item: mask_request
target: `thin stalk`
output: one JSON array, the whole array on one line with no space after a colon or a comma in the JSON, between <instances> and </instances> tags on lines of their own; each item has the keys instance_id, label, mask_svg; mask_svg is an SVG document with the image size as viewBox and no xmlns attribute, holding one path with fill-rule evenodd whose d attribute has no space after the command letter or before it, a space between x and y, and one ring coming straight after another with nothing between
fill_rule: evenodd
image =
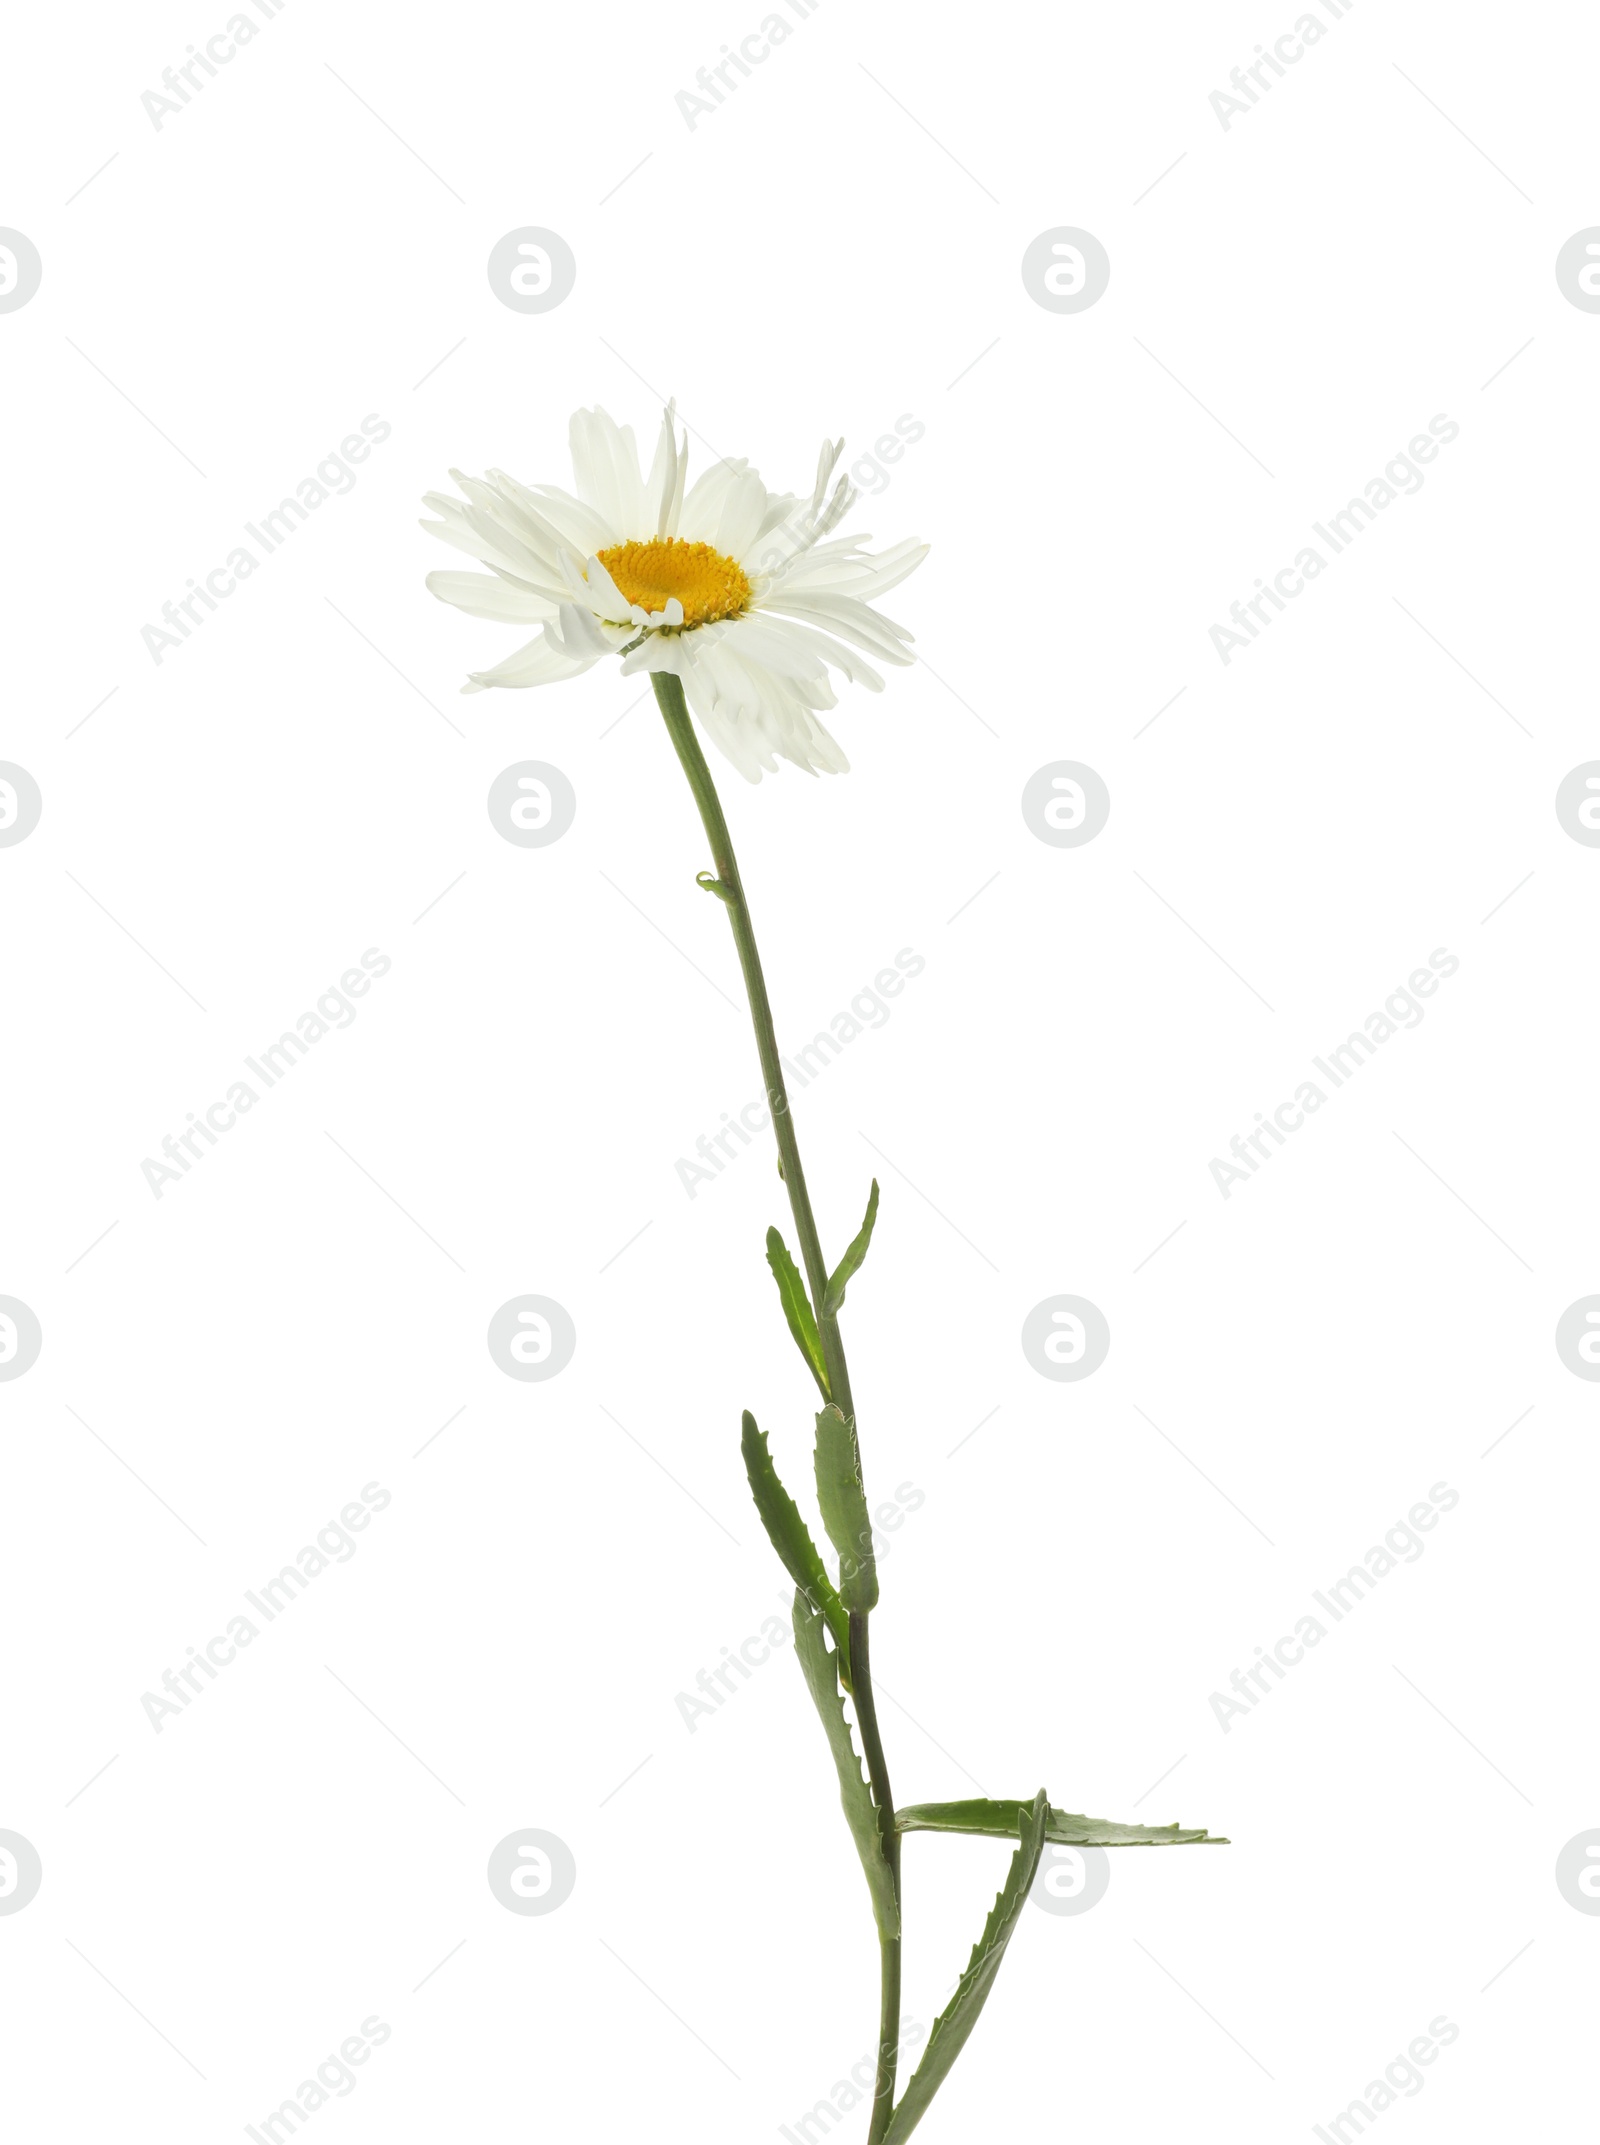
<instances>
[{"instance_id":1,"label":"thin stalk","mask_svg":"<svg viewBox=\"0 0 1600 2145\"><path fill-rule=\"evenodd\" d=\"M896 1826L871 1677L867 1614L850 1613L850 1650L854 1701L878 1813L884 1851L889 1862L897 1905L901 1902L900 1838ZM867 2145L881 2145L893 2113L900 2024L902 1938L880 1938L880 2021L874 2103Z\"/></svg>"},{"instance_id":2,"label":"thin stalk","mask_svg":"<svg viewBox=\"0 0 1600 2145\"><path fill-rule=\"evenodd\" d=\"M720 799L688 712L679 678L658 670L650 675L665 724L696 803L712 853L714 873L732 929L750 1008L766 1094L812 1302L816 1313L830 1392L845 1417L855 1418L847 1367L836 1315L824 1311L828 1274L806 1184L751 915ZM866 1615L856 1612L850 1618L850 1667L854 1703L897 1903L900 1898L900 1856L891 1788L878 1725L871 1677ZM880 2145L892 2115L898 2054L901 1989L901 1941L881 1941L881 2001L875 2097L867 2145Z\"/></svg>"},{"instance_id":3,"label":"thin stalk","mask_svg":"<svg viewBox=\"0 0 1600 2145\"><path fill-rule=\"evenodd\" d=\"M666 727L697 804L712 851L714 870L733 932L752 1017L765 1088L808 1283L819 1326L832 1397L846 1417L853 1417L848 1375L836 1317L823 1311L828 1276L807 1189L753 925L730 835L713 779L689 717L679 678L659 670L651 675Z\"/></svg>"}]
</instances>

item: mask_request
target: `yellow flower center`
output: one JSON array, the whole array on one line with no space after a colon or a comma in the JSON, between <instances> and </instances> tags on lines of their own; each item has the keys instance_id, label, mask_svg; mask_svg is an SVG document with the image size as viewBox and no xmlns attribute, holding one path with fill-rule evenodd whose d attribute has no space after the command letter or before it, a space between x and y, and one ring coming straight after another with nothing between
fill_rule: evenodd
<instances>
[{"instance_id":1,"label":"yellow flower center","mask_svg":"<svg viewBox=\"0 0 1600 2145\"><path fill-rule=\"evenodd\" d=\"M752 600L753 588L739 564L704 543L661 538L627 542L599 551L598 556L625 599L653 614L662 611L673 597L681 603L686 628L740 615Z\"/></svg>"}]
</instances>

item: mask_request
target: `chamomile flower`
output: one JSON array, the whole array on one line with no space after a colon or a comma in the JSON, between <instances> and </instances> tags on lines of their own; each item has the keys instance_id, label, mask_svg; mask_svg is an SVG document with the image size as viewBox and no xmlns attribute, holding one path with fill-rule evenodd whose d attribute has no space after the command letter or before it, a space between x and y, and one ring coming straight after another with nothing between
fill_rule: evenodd
<instances>
[{"instance_id":1,"label":"chamomile flower","mask_svg":"<svg viewBox=\"0 0 1600 2145\"><path fill-rule=\"evenodd\" d=\"M911 634L876 611L871 602L913 572L928 547L909 539L873 557L854 540L831 535L857 497L845 477L829 488L844 442L824 442L811 495L772 493L745 460L722 461L686 488L687 449L668 406L650 472L643 476L633 433L599 409L575 412L569 427L577 496L551 485L526 486L498 470L479 480L451 471L463 497L429 493L424 503L439 517L422 526L491 569L488 573L439 571L426 578L431 592L474 615L540 626L535 638L492 669L471 675L463 691L539 685L577 676L608 655L621 654L623 674L666 670L680 678L688 705L709 738L750 782L785 758L809 772L846 772L846 756L817 717L837 704L828 671L881 691L884 680L866 659L908 665Z\"/></svg>"}]
</instances>

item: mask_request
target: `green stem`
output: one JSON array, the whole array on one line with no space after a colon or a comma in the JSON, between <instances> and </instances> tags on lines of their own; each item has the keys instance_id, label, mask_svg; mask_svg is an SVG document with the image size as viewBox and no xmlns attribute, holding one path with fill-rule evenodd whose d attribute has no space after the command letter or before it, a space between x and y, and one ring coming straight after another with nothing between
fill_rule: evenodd
<instances>
[{"instance_id":1,"label":"green stem","mask_svg":"<svg viewBox=\"0 0 1600 2145\"><path fill-rule=\"evenodd\" d=\"M714 869L733 931L755 1031L765 1089L811 1296L818 1321L832 1397L847 1417L853 1416L848 1377L836 1316L824 1314L827 1273L803 1171L754 930L730 836L713 779L689 717L679 678L658 670L650 674L667 729L694 796L712 851Z\"/></svg>"},{"instance_id":2,"label":"green stem","mask_svg":"<svg viewBox=\"0 0 1600 2145\"><path fill-rule=\"evenodd\" d=\"M735 941L754 1026L766 1095L820 1336L831 1396L847 1418L854 1419L847 1367L836 1315L824 1311L828 1275L806 1184L749 907L720 800L688 712L680 679L658 670L650 675L665 725L698 807ZM866 1616L857 1612L850 1619L850 1667L854 1703L897 1902L900 1897L900 1857L892 1794L878 1725L870 1671ZM901 1989L901 1945L897 1939L881 1942L881 2006L874 2107L867 2145L880 2145L893 2111L898 2050Z\"/></svg>"},{"instance_id":3,"label":"green stem","mask_svg":"<svg viewBox=\"0 0 1600 2145\"><path fill-rule=\"evenodd\" d=\"M895 1823L871 1677L867 1614L852 1611L850 1618L850 1643L853 1695L878 1813L884 1852L889 1862L897 1904L901 1902L900 1836ZM900 2025L902 1940L880 1937L880 2023L874 2103L867 2145L880 2145L893 2114Z\"/></svg>"}]
</instances>

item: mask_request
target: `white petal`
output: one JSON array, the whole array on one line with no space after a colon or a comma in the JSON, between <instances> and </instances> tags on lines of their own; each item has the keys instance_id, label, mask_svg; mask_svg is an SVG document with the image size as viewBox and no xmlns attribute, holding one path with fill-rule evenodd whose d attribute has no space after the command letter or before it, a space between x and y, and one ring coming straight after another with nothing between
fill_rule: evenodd
<instances>
[{"instance_id":1,"label":"white petal","mask_svg":"<svg viewBox=\"0 0 1600 2145\"><path fill-rule=\"evenodd\" d=\"M569 433L577 493L622 540L645 532L645 506L636 445L631 428L618 426L603 409L579 410L570 419Z\"/></svg>"},{"instance_id":2,"label":"white petal","mask_svg":"<svg viewBox=\"0 0 1600 2145\"><path fill-rule=\"evenodd\" d=\"M613 623L633 621L636 608L620 590L598 556L590 556L581 586L595 615Z\"/></svg>"},{"instance_id":3,"label":"white petal","mask_svg":"<svg viewBox=\"0 0 1600 2145\"><path fill-rule=\"evenodd\" d=\"M537 562L503 532L497 539L487 538L468 525L456 511L435 522L422 520L420 524L427 532L481 562L523 581L535 581L541 572ZM430 501L441 509L450 506L459 509L459 502L441 501L438 495L430 495Z\"/></svg>"},{"instance_id":4,"label":"white petal","mask_svg":"<svg viewBox=\"0 0 1600 2145\"><path fill-rule=\"evenodd\" d=\"M714 637L736 634L738 647L748 659L785 678L815 682L827 678L820 639L784 620L764 621L759 614L751 614L736 621L702 629L691 638L712 646ZM831 654L833 644L826 644Z\"/></svg>"},{"instance_id":5,"label":"white petal","mask_svg":"<svg viewBox=\"0 0 1600 2145\"><path fill-rule=\"evenodd\" d=\"M915 660L907 644L913 639L907 630L888 620L858 598L837 593L798 591L791 594L786 588L772 592L763 600L763 615L777 614L792 618L848 641L890 663L908 664Z\"/></svg>"},{"instance_id":6,"label":"white petal","mask_svg":"<svg viewBox=\"0 0 1600 2145\"><path fill-rule=\"evenodd\" d=\"M837 442L831 442L825 439L821 447L811 503L813 513L820 515L826 493L828 481L843 449L844 441L842 436Z\"/></svg>"},{"instance_id":7,"label":"white petal","mask_svg":"<svg viewBox=\"0 0 1600 2145\"><path fill-rule=\"evenodd\" d=\"M847 772L846 756L815 716L807 688L769 672L748 657L749 638L733 635L705 646L705 635L693 636L703 651L685 678L685 693L712 739L749 779L757 779L755 767L772 767L772 754L783 756L807 772ZM831 693L822 704L831 704Z\"/></svg>"},{"instance_id":8,"label":"white petal","mask_svg":"<svg viewBox=\"0 0 1600 2145\"><path fill-rule=\"evenodd\" d=\"M692 660L689 650L695 634L672 634L650 633L622 661L622 674L626 676L658 671L684 676Z\"/></svg>"},{"instance_id":9,"label":"white petal","mask_svg":"<svg viewBox=\"0 0 1600 2145\"><path fill-rule=\"evenodd\" d=\"M562 552L572 548L568 540L541 509L531 493L503 472L493 471L489 473L493 518L512 531L553 570Z\"/></svg>"},{"instance_id":10,"label":"white petal","mask_svg":"<svg viewBox=\"0 0 1600 2145\"><path fill-rule=\"evenodd\" d=\"M847 539L810 551L774 578L786 590L800 588L810 591L835 591L865 598L885 593L910 575L928 554L929 546L911 538L874 557L858 551Z\"/></svg>"},{"instance_id":11,"label":"white petal","mask_svg":"<svg viewBox=\"0 0 1600 2145\"><path fill-rule=\"evenodd\" d=\"M490 671L472 674L463 691L474 692L493 687L525 687L566 680L585 672L605 652L577 657L569 654L553 636L553 629L547 627L539 636Z\"/></svg>"},{"instance_id":12,"label":"white petal","mask_svg":"<svg viewBox=\"0 0 1600 2145\"><path fill-rule=\"evenodd\" d=\"M542 484L529 488L535 505L564 541L584 556L625 540L630 532L610 523L595 509L559 487Z\"/></svg>"},{"instance_id":13,"label":"white petal","mask_svg":"<svg viewBox=\"0 0 1600 2145\"><path fill-rule=\"evenodd\" d=\"M668 537L675 532L675 514L682 497L686 450L680 450L676 437L675 401L670 401L663 413L662 427L653 464L645 485L646 512L652 499L656 502L655 534Z\"/></svg>"},{"instance_id":14,"label":"white petal","mask_svg":"<svg viewBox=\"0 0 1600 2145\"><path fill-rule=\"evenodd\" d=\"M766 513L762 522L760 534L764 536L788 519L801 502L796 494L769 493Z\"/></svg>"},{"instance_id":15,"label":"white petal","mask_svg":"<svg viewBox=\"0 0 1600 2145\"><path fill-rule=\"evenodd\" d=\"M700 476L684 497L677 534L685 541L715 543L725 496L728 488L748 470L747 460L737 459L717 463Z\"/></svg>"},{"instance_id":16,"label":"white petal","mask_svg":"<svg viewBox=\"0 0 1600 2145\"><path fill-rule=\"evenodd\" d=\"M859 495L846 478L841 478L826 508L822 511L813 541L819 541L829 534L855 503Z\"/></svg>"},{"instance_id":17,"label":"white petal","mask_svg":"<svg viewBox=\"0 0 1600 2145\"><path fill-rule=\"evenodd\" d=\"M766 516L769 494L755 471L745 470L729 484L724 496L715 534L706 539L725 556L738 562L755 546Z\"/></svg>"},{"instance_id":18,"label":"white petal","mask_svg":"<svg viewBox=\"0 0 1600 2145\"><path fill-rule=\"evenodd\" d=\"M498 576L440 570L426 576L426 585L438 598L474 615L505 621L524 622L549 620L557 617L557 603Z\"/></svg>"},{"instance_id":19,"label":"white petal","mask_svg":"<svg viewBox=\"0 0 1600 2145\"><path fill-rule=\"evenodd\" d=\"M758 732L740 720L736 713L719 708L709 679L699 679L686 684L686 696L692 711L709 740L748 782L759 783L763 767L774 771L777 763L763 747Z\"/></svg>"},{"instance_id":20,"label":"white petal","mask_svg":"<svg viewBox=\"0 0 1600 2145\"><path fill-rule=\"evenodd\" d=\"M565 652L574 659L583 658L584 666L623 645L629 637L628 629L614 625L603 625L583 606L572 604L562 604L556 624L548 630L557 635Z\"/></svg>"},{"instance_id":21,"label":"white petal","mask_svg":"<svg viewBox=\"0 0 1600 2145\"><path fill-rule=\"evenodd\" d=\"M858 655L827 632L808 622L768 612L756 614L762 628L786 642L791 649L808 651L816 658L838 669L853 683L860 683L875 691L883 690L884 679Z\"/></svg>"}]
</instances>

